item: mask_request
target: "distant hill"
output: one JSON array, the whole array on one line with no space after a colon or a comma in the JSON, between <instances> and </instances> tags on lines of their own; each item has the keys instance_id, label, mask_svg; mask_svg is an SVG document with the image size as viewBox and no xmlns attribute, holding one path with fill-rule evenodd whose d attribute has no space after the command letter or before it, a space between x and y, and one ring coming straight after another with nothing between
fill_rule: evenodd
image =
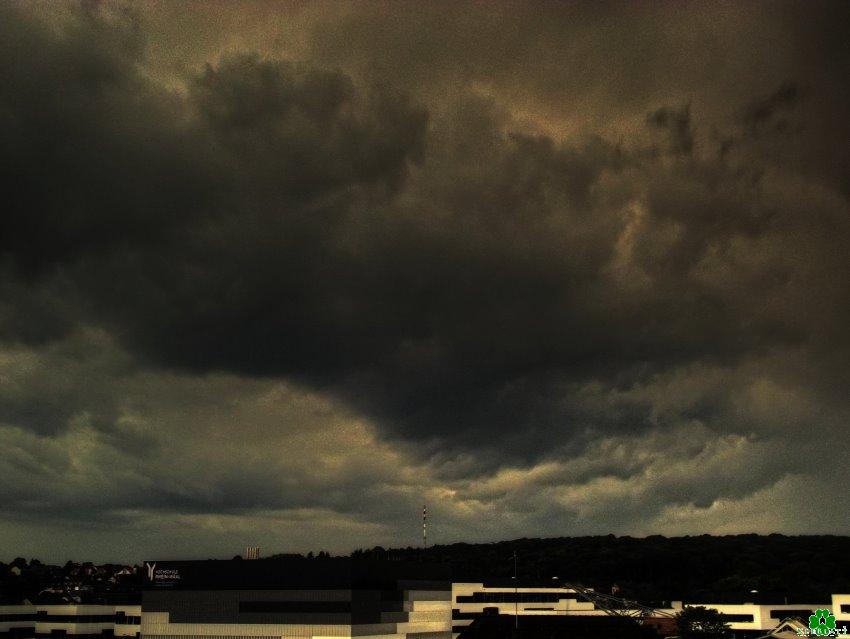
<instances>
[{"instance_id":1,"label":"distant hill","mask_svg":"<svg viewBox=\"0 0 850 639\"><path fill-rule=\"evenodd\" d=\"M748 534L731 536L695 536L675 537L653 536L642 538L607 536L547 538L529 538L485 544L462 543L421 548L357 550L351 556L397 559L401 560L419 558L452 564L456 580L485 581L509 581L513 573L512 553L518 554L518 574L521 582L556 583L551 577L558 577L560 582L575 582L608 592L616 585L621 595L647 602L658 602L681 599L690 602L756 602L777 603L787 598L789 603L816 603L829 601L830 593L850 593L850 536L797 536Z\"/></svg>"}]
</instances>

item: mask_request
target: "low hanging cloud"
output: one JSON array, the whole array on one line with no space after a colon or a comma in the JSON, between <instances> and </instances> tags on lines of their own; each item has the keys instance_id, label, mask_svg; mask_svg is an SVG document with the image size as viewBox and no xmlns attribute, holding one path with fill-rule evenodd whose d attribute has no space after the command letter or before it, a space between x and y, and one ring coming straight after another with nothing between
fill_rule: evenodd
<instances>
[{"instance_id":1,"label":"low hanging cloud","mask_svg":"<svg viewBox=\"0 0 850 639\"><path fill-rule=\"evenodd\" d=\"M213 55L182 65L169 57L163 17L172 9L7 4L0 9L0 161L9 182L0 227L0 433L6 445L0 463L15 480L4 486L4 536L58 522L91 520L98 536L119 522L137 532L148 514L169 530L181 516L208 533L221 525L238 537L257 518L303 522L336 550L352 546L333 531L347 529L362 543L408 543L402 523L424 497L443 522L445 539L487 539L504 535L494 522L507 521L515 534L727 530L744 503L783 490L800 501L825 488L810 464L822 449L846 453L850 299L846 245L850 235L846 149L846 43L813 37L839 7L824 4L800 25L785 23L797 4L771 18L752 7L709 28L697 7L678 16L660 7L637 14L625 6L558 15L564 30L532 38L541 16L525 10L473 26L483 7L467 6L452 25L434 9L375 12L375 5L337 11L280 11L307 29L289 44L225 47L224 33L206 24L186 37L220 44ZM720 87L714 70L668 54L697 46L678 36L653 48L631 39L588 44L604 22L614 31L653 14L725 43L729 71L749 77L733 23L788 37L766 74L774 83ZM578 56L630 82L576 84L570 68L543 62ZM798 507L778 504L760 530L817 531ZM497 34L536 45L502 61L485 56ZM410 38L387 39L390 21L414 34L415 60L399 52ZM768 60L764 43L753 42L752 59ZM822 529L840 532L841 522L826 518ZM794 45L811 53L801 62Z\"/></svg>"}]
</instances>

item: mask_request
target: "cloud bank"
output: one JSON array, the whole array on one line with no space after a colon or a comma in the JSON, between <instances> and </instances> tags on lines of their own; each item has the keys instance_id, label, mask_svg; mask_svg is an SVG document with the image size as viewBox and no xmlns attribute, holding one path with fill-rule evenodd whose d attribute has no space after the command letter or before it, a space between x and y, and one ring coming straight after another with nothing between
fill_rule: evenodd
<instances>
[{"instance_id":1,"label":"cloud bank","mask_svg":"<svg viewBox=\"0 0 850 639\"><path fill-rule=\"evenodd\" d=\"M149 5L8 4L0 8L0 158L7 185L0 223L0 457L0 539L10 551L132 560L172 550L194 555L227 555L248 543L293 550L416 543L416 509L427 500L437 541L590 533L846 532L846 479L850 299L846 79L850 55L838 28L848 7L838 3L700 7L405 5L375 3L355 6Z\"/></svg>"}]
</instances>

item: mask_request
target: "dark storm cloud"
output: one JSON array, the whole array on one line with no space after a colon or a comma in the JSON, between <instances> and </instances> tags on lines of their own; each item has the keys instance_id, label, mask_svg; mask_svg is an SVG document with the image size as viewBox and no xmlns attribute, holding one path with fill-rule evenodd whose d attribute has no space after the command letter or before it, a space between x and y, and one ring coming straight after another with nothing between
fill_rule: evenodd
<instances>
[{"instance_id":1,"label":"dark storm cloud","mask_svg":"<svg viewBox=\"0 0 850 639\"><path fill-rule=\"evenodd\" d=\"M214 191L208 162L197 162L197 154L207 152L181 124L177 101L144 79L136 65L142 42L133 22L122 15L108 17L82 9L76 19L63 25L60 34L26 15L26 8L10 3L3 7L3 140L3 173L9 185L0 241L4 256L22 278L48 277L52 268L89 256L97 257L110 250L126 250L164 242L175 227L185 224Z\"/></svg>"},{"instance_id":2,"label":"dark storm cloud","mask_svg":"<svg viewBox=\"0 0 850 639\"><path fill-rule=\"evenodd\" d=\"M669 137L669 150L674 153L690 154L693 148L693 133L691 129L690 105L685 105L678 109L673 109L666 107L658 109L648 117L648 123L659 129L666 131Z\"/></svg>"},{"instance_id":3,"label":"dark storm cloud","mask_svg":"<svg viewBox=\"0 0 850 639\"><path fill-rule=\"evenodd\" d=\"M185 35L216 55L185 63L150 48L156 19L111 5L54 8L10 3L0 6L0 163L7 183L0 223L0 432L6 445L0 462L22 480L2 487L7 511L62 516L91 510L112 521L134 521L140 511L208 518L311 509L390 526L428 490L457 534L508 513L518 534L551 512L553 521L595 532L652 528L681 506L677 530L689 531L712 512L727 527L753 495L814 491L806 466L813 435L841 449L846 428L850 308L847 130L847 45L831 28L847 5L717 5L717 12L668 7L528 5L523 7L383 5L281 12L301 25L304 41L283 56L265 46L231 47L209 24ZM262 441L315 454L283 467ZM273 395L281 379L306 390ZM121 459L122 475L111 477L113 458Z\"/></svg>"},{"instance_id":4,"label":"dark storm cloud","mask_svg":"<svg viewBox=\"0 0 850 639\"><path fill-rule=\"evenodd\" d=\"M745 110L744 120L754 134L758 133L758 128L773 120L778 114L794 107L800 100L801 89L795 83L789 83L782 86L770 95L755 101ZM787 126L785 120L773 123L774 128L781 130Z\"/></svg>"},{"instance_id":5,"label":"dark storm cloud","mask_svg":"<svg viewBox=\"0 0 850 639\"><path fill-rule=\"evenodd\" d=\"M341 394L404 438L451 437L471 444L488 431L516 437L519 449L535 450L539 441L563 438L582 426L641 429L645 415L589 415L562 390L580 380L598 378L626 385L653 371L700 358L730 361L804 340L816 326L781 303L764 311L790 285L792 265L770 255L730 282L725 278L742 245L774 242L781 253L796 209L765 203L757 172L770 167L770 158L738 166L693 155L697 124L689 106L658 108L645 117L647 126L667 133L659 156L640 144L614 145L597 138L575 145L512 131L511 119L490 100L462 92L429 120L426 109L387 89L364 89L342 72L244 54L231 54L192 75L185 93L167 91L144 73L142 36L132 16L81 12L56 32L7 5L3 43L4 169L11 181L1 237L7 277L37 293L47 290L67 308L21 304L48 340L72 318L106 327L147 362L195 371L224 370L249 375L287 375ZM753 129L796 100L798 90L789 84L765 99L749 97L745 120ZM8 338L32 341L40 337L12 317L5 325ZM819 215L838 215L815 212L807 241L821 242ZM846 237L846 220L836 219L835 240ZM19 414L13 421L44 422L43 416Z\"/></svg>"}]
</instances>

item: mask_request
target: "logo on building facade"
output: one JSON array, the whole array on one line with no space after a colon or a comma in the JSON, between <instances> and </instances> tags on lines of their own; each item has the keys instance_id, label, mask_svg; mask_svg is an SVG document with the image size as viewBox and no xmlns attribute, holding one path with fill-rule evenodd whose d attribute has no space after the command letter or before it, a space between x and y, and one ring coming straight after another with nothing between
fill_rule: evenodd
<instances>
[{"instance_id":1,"label":"logo on building facade","mask_svg":"<svg viewBox=\"0 0 850 639\"><path fill-rule=\"evenodd\" d=\"M147 573L148 580L157 586L168 587L173 587L176 583L181 581L181 575L179 569L166 567L158 567L158 562L145 562L145 566Z\"/></svg>"},{"instance_id":2,"label":"logo on building facade","mask_svg":"<svg viewBox=\"0 0 850 639\"><path fill-rule=\"evenodd\" d=\"M809 618L809 625L812 635L819 636L835 636L836 632L836 623L835 616L827 609L817 609Z\"/></svg>"}]
</instances>

